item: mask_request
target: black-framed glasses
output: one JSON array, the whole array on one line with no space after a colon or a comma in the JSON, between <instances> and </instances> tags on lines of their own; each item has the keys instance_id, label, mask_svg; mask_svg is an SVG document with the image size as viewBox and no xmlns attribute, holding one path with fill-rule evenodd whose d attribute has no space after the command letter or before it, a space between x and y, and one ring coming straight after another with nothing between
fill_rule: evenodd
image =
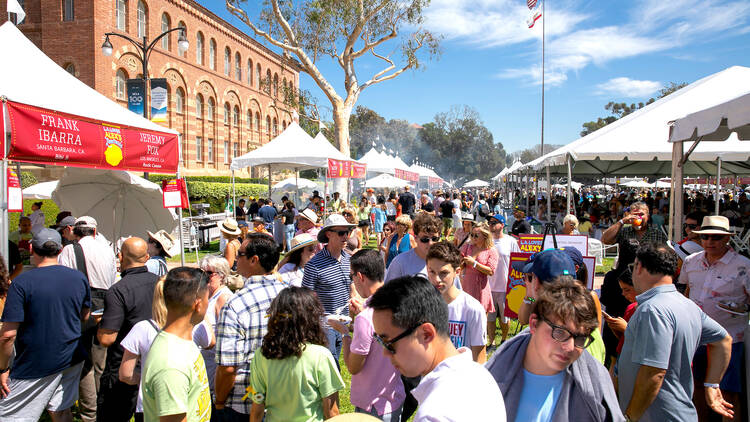
<instances>
[{"instance_id":1,"label":"black-framed glasses","mask_svg":"<svg viewBox=\"0 0 750 422\"><path fill-rule=\"evenodd\" d=\"M376 332L373 336L378 343L391 354L395 354L396 351L393 345L398 341L408 336L414 332L418 328L422 325L421 323L406 330L399 335L392 339L393 340L387 341L383 340Z\"/></svg>"},{"instance_id":2,"label":"black-framed glasses","mask_svg":"<svg viewBox=\"0 0 750 422\"><path fill-rule=\"evenodd\" d=\"M705 240L720 241L724 239L726 235L716 234L701 234L700 236L701 240Z\"/></svg>"},{"instance_id":3,"label":"black-framed glasses","mask_svg":"<svg viewBox=\"0 0 750 422\"><path fill-rule=\"evenodd\" d=\"M574 347L581 349L585 349L594 341L592 334L585 335L575 334L571 332L566 328L552 323L543 316L539 315L539 318L552 328L551 337L555 340L561 343L565 343L571 338L573 338Z\"/></svg>"},{"instance_id":4,"label":"black-framed glasses","mask_svg":"<svg viewBox=\"0 0 750 422\"><path fill-rule=\"evenodd\" d=\"M471 236L473 238L477 238L481 235L477 233L471 233L470 237Z\"/></svg>"},{"instance_id":5,"label":"black-framed glasses","mask_svg":"<svg viewBox=\"0 0 750 422\"><path fill-rule=\"evenodd\" d=\"M237 257L248 257L247 253L244 251L238 251L237 253Z\"/></svg>"},{"instance_id":6,"label":"black-framed glasses","mask_svg":"<svg viewBox=\"0 0 750 422\"><path fill-rule=\"evenodd\" d=\"M688 228L692 230L693 230L700 227L700 225L698 224L692 224L684 223L683 226L684 228Z\"/></svg>"},{"instance_id":7,"label":"black-framed glasses","mask_svg":"<svg viewBox=\"0 0 750 422\"><path fill-rule=\"evenodd\" d=\"M440 240L440 236L435 236L431 237L420 237L419 240L422 243L427 243L431 241L434 242L439 242Z\"/></svg>"},{"instance_id":8,"label":"black-framed glasses","mask_svg":"<svg viewBox=\"0 0 750 422\"><path fill-rule=\"evenodd\" d=\"M341 237L344 236L348 236L351 232L351 230L347 230L349 229L345 230L340 230L336 231L330 230L334 233Z\"/></svg>"}]
</instances>

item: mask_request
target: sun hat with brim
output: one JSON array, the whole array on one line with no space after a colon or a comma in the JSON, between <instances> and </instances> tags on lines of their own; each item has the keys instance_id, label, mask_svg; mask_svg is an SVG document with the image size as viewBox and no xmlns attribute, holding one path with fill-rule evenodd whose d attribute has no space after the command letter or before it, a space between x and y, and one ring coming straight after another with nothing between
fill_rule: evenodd
<instances>
[{"instance_id":1,"label":"sun hat with brim","mask_svg":"<svg viewBox=\"0 0 750 422\"><path fill-rule=\"evenodd\" d=\"M703 220L700 230L694 230L693 233L700 234L709 234L732 235L735 233L730 229L729 218L722 216L706 216Z\"/></svg>"},{"instance_id":2,"label":"sun hat with brim","mask_svg":"<svg viewBox=\"0 0 750 422\"><path fill-rule=\"evenodd\" d=\"M147 231L150 238L153 239L160 244L165 254L169 257L174 256L168 251L173 248L175 239L168 233L163 229L154 233Z\"/></svg>"},{"instance_id":3,"label":"sun hat with brim","mask_svg":"<svg viewBox=\"0 0 750 422\"><path fill-rule=\"evenodd\" d=\"M313 236L307 233L303 233L296 236L292 239L291 244L291 248L288 253L289 255L297 250L304 248L308 246L316 245L320 242L316 239Z\"/></svg>"},{"instance_id":4,"label":"sun hat with brim","mask_svg":"<svg viewBox=\"0 0 750 422\"><path fill-rule=\"evenodd\" d=\"M678 242L668 241L667 244L671 249L673 249L680 259L684 261L686 257L692 254L702 251L703 247L697 243L693 241L687 241L682 244L676 243Z\"/></svg>"},{"instance_id":5,"label":"sun hat with brim","mask_svg":"<svg viewBox=\"0 0 750 422\"><path fill-rule=\"evenodd\" d=\"M239 236L241 234L241 230L239 229L237 221L233 218L229 217L222 222L219 226L220 231L226 234L231 235Z\"/></svg>"},{"instance_id":6,"label":"sun hat with brim","mask_svg":"<svg viewBox=\"0 0 750 422\"><path fill-rule=\"evenodd\" d=\"M469 221L474 222L474 216L471 214L467 212L463 213L462 212L461 220L464 221Z\"/></svg>"},{"instance_id":7,"label":"sun hat with brim","mask_svg":"<svg viewBox=\"0 0 750 422\"><path fill-rule=\"evenodd\" d=\"M308 208L306 208L306 209L299 213L299 217L302 217L308 220L314 224L316 224L318 220L318 217L316 213L312 210Z\"/></svg>"},{"instance_id":8,"label":"sun hat with brim","mask_svg":"<svg viewBox=\"0 0 750 422\"><path fill-rule=\"evenodd\" d=\"M344 227L351 228L356 227L356 224L349 223L343 215L339 214L331 214L325 221L324 225L321 229L317 235L317 238L320 243L328 243L328 240L325 234L327 231L333 227Z\"/></svg>"}]
</instances>

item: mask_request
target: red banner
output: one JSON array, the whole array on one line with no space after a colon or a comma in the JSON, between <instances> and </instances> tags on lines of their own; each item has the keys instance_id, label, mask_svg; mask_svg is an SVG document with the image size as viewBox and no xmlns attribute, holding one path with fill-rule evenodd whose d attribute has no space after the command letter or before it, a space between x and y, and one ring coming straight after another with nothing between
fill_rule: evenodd
<instances>
[{"instance_id":1,"label":"red banner","mask_svg":"<svg viewBox=\"0 0 750 422\"><path fill-rule=\"evenodd\" d=\"M190 206L186 187L184 179L174 179L170 180L162 180L163 200L163 208L177 208L188 209Z\"/></svg>"},{"instance_id":2,"label":"red banner","mask_svg":"<svg viewBox=\"0 0 750 422\"><path fill-rule=\"evenodd\" d=\"M366 174L366 164L363 164L352 161L337 160L333 159L328 159L328 178L364 178Z\"/></svg>"},{"instance_id":3,"label":"red banner","mask_svg":"<svg viewBox=\"0 0 750 422\"><path fill-rule=\"evenodd\" d=\"M8 102L8 109L12 131L9 159L19 161L54 165L167 173L176 173L178 164L178 135L169 133L153 131L121 125L114 125L92 119L16 103Z\"/></svg>"},{"instance_id":4,"label":"red banner","mask_svg":"<svg viewBox=\"0 0 750 422\"><path fill-rule=\"evenodd\" d=\"M443 180L437 177L428 177L428 182L430 186L441 185L442 185L443 181Z\"/></svg>"},{"instance_id":5,"label":"red banner","mask_svg":"<svg viewBox=\"0 0 750 422\"><path fill-rule=\"evenodd\" d=\"M351 177L354 178L365 178L366 176L366 164L354 162L352 162L351 167Z\"/></svg>"},{"instance_id":6,"label":"red banner","mask_svg":"<svg viewBox=\"0 0 750 422\"><path fill-rule=\"evenodd\" d=\"M533 254L521 252L512 252L510 256L508 272L508 277L506 289L506 294L504 316L515 319L518 318L518 313L524 298L526 297L526 286L521 272L515 270L512 266L514 262L525 262Z\"/></svg>"},{"instance_id":7,"label":"red banner","mask_svg":"<svg viewBox=\"0 0 750 422\"><path fill-rule=\"evenodd\" d=\"M15 170L9 168L7 172L7 187L8 209L9 212L23 212L23 198L22 189L19 177Z\"/></svg>"},{"instance_id":8,"label":"red banner","mask_svg":"<svg viewBox=\"0 0 750 422\"><path fill-rule=\"evenodd\" d=\"M395 169L395 177L403 180L417 182L419 181L419 174L415 172L406 171L406 170Z\"/></svg>"}]
</instances>

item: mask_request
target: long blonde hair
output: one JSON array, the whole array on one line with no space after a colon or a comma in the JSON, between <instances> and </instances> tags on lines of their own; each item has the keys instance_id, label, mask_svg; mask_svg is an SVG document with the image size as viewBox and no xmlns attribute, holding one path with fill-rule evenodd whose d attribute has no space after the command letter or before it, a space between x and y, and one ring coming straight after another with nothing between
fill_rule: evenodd
<instances>
[{"instance_id":1,"label":"long blonde hair","mask_svg":"<svg viewBox=\"0 0 750 422\"><path fill-rule=\"evenodd\" d=\"M489 226L486 222L482 222L477 224L472 227L471 232L472 232L476 229L480 230L484 237L484 242L482 245L485 249L489 249L494 247L494 243Z\"/></svg>"},{"instance_id":2,"label":"long blonde hair","mask_svg":"<svg viewBox=\"0 0 750 422\"><path fill-rule=\"evenodd\" d=\"M157 282L155 286L152 304L152 317L158 327L161 328L165 325L167 317L167 310L164 299L163 291L163 287L166 276L162 276Z\"/></svg>"}]
</instances>

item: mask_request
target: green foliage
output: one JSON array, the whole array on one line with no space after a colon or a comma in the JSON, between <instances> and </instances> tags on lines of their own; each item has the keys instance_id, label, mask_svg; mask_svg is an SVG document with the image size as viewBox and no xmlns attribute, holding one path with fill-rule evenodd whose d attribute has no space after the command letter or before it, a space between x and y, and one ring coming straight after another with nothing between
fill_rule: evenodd
<instances>
[{"instance_id":1,"label":"green foliage","mask_svg":"<svg viewBox=\"0 0 750 422\"><path fill-rule=\"evenodd\" d=\"M215 213L222 212L226 204L226 199L232 196L232 187L231 183L206 182L202 181L188 181L188 190L191 203L209 203L211 206L209 213ZM267 185L241 183L235 183L235 195L238 197L267 197L268 189Z\"/></svg>"},{"instance_id":2,"label":"green foliage","mask_svg":"<svg viewBox=\"0 0 750 422\"><path fill-rule=\"evenodd\" d=\"M55 224L57 215L60 211L57 205L51 200L23 199L23 208L24 210L23 215L28 215L32 212L31 207L33 203L41 201L42 203L41 211L45 214L45 226L48 227ZM11 232L18 229L18 223L22 213L18 212L9 212L8 217L9 231Z\"/></svg>"},{"instance_id":3,"label":"green foliage","mask_svg":"<svg viewBox=\"0 0 750 422\"><path fill-rule=\"evenodd\" d=\"M20 181L22 189L24 189L28 187L38 183L38 181L36 177L30 172L22 171L20 175Z\"/></svg>"},{"instance_id":4,"label":"green foliage","mask_svg":"<svg viewBox=\"0 0 750 422\"><path fill-rule=\"evenodd\" d=\"M189 182L193 182L195 181L206 182L231 183L231 176L186 176L185 179ZM267 179L263 178L243 178L235 177L235 183L263 184L267 185ZM153 174L149 174L149 180L160 185L162 180L167 180L174 179L175 175Z\"/></svg>"}]
</instances>

